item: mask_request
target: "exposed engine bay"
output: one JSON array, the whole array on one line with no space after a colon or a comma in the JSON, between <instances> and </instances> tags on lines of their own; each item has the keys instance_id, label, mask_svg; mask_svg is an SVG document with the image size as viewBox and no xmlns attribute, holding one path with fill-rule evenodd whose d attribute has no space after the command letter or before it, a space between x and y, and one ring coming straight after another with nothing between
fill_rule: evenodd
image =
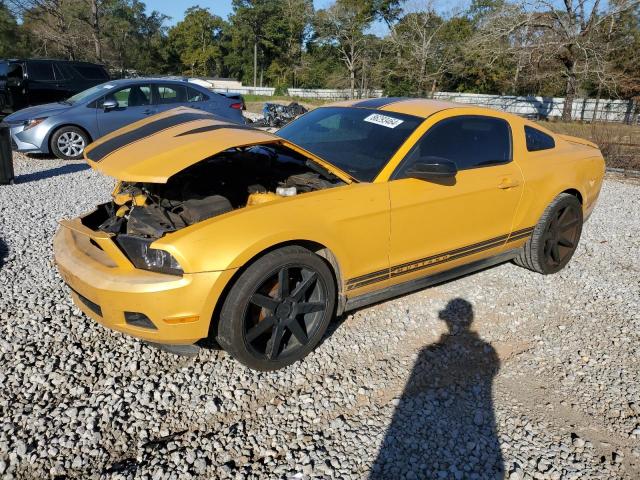
<instances>
[{"instance_id":1,"label":"exposed engine bay","mask_svg":"<svg viewBox=\"0 0 640 480\"><path fill-rule=\"evenodd\" d=\"M122 235L156 239L171 232L233 210L340 185L344 182L324 168L299 153L280 145L260 145L228 150L200 162L172 176L166 184L121 182L114 192L112 201L99 206L96 211L83 218L83 223L91 229Z\"/></svg>"}]
</instances>

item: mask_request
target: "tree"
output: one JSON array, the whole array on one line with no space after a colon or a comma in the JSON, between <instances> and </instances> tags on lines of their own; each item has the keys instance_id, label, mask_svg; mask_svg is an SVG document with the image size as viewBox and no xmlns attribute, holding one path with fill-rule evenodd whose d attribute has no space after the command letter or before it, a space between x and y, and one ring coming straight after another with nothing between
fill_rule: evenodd
<instances>
[{"instance_id":1,"label":"tree","mask_svg":"<svg viewBox=\"0 0 640 480\"><path fill-rule=\"evenodd\" d=\"M335 46L349 74L350 97L354 98L356 72L365 50L365 39L364 30L369 27L374 18L375 14L369 2L360 0L338 0L327 9L318 11L315 20L315 27L318 34L318 40Z\"/></svg>"},{"instance_id":2,"label":"tree","mask_svg":"<svg viewBox=\"0 0 640 480\"><path fill-rule=\"evenodd\" d=\"M314 13L313 0L281 0L282 6L283 18L286 19L285 26L286 30L285 41L282 58L285 68L285 72L284 76L285 82L295 87L298 76L302 67L302 55L305 44L310 37L311 29L311 23Z\"/></svg>"},{"instance_id":3,"label":"tree","mask_svg":"<svg viewBox=\"0 0 640 480\"><path fill-rule=\"evenodd\" d=\"M163 55L166 29L162 25L168 17L156 11L146 14L146 7L144 3L137 0L111 0L106 6L104 18L104 31L108 54L105 54L105 61L119 70L122 76L127 75L129 70L134 70L139 74L158 73L163 72L165 68Z\"/></svg>"},{"instance_id":4,"label":"tree","mask_svg":"<svg viewBox=\"0 0 640 480\"><path fill-rule=\"evenodd\" d=\"M602 43L598 37L598 31L602 27L639 4L639 0L618 0L606 3L603 7L601 0L590 2L583 0L565 0L561 3L550 0L538 0L533 7L525 0L520 3L507 4L485 22L482 29L479 42L488 49L496 51L497 47L505 45L514 55L522 55L528 62L527 68L539 77L548 74L560 74L564 82L563 92L565 100L562 118L569 121L572 117L573 102L579 87L589 75L593 66L602 58Z\"/></svg>"},{"instance_id":5,"label":"tree","mask_svg":"<svg viewBox=\"0 0 640 480\"><path fill-rule=\"evenodd\" d=\"M185 13L185 18L174 27L170 29L168 38L169 46L177 52L183 65L188 66L190 75L221 75L223 68L223 61L222 38L224 30L229 27L221 17L212 14L206 9L198 7L191 7Z\"/></svg>"},{"instance_id":6,"label":"tree","mask_svg":"<svg viewBox=\"0 0 640 480\"><path fill-rule=\"evenodd\" d=\"M7 8L4 2L0 1L0 58L4 58L18 56L22 53L22 31L19 26L13 13Z\"/></svg>"},{"instance_id":7,"label":"tree","mask_svg":"<svg viewBox=\"0 0 640 480\"><path fill-rule=\"evenodd\" d=\"M234 12L230 19L231 27L231 45L232 55L228 60L232 67L241 75L247 72L246 57L246 47L250 45L253 55L252 69L254 86L258 86L258 57L261 56L261 73L271 64L274 51L283 43L286 33L281 26L285 20L282 10L282 4L280 0L233 0L232 4Z\"/></svg>"},{"instance_id":8,"label":"tree","mask_svg":"<svg viewBox=\"0 0 640 480\"><path fill-rule=\"evenodd\" d=\"M9 0L9 3L17 14L21 16L25 27L37 41L36 50L42 51L45 55L56 54L71 60L80 59L79 51L82 47L85 36L81 34L78 26L80 22L77 14L79 5L77 1L69 0Z\"/></svg>"}]
</instances>

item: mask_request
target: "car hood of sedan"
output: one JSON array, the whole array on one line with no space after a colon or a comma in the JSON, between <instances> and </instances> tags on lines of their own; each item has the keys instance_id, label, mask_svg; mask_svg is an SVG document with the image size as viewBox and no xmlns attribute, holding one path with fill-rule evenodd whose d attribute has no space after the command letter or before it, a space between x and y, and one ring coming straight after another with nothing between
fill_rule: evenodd
<instances>
[{"instance_id":1,"label":"car hood of sedan","mask_svg":"<svg viewBox=\"0 0 640 480\"><path fill-rule=\"evenodd\" d=\"M131 124L101 138L87 147L84 154L91 167L107 175L123 181L132 182L166 183L170 177L194 164L228 149L255 145L282 144L303 154L313 161L348 183L352 181L351 177L340 169L276 135L245 125L233 123L216 116L195 109L179 107Z\"/></svg>"},{"instance_id":2,"label":"car hood of sedan","mask_svg":"<svg viewBox=\"0 0 640 480\"><path fill-rule=\"evenodd\" d=\"M32 119L51 116L52 115L59 114L71 108L71 104L61 103L49 103L30 107L19 110L5 117L4 121L8 123L13 123L24 122Z\"/></svg>"}]
</instances>

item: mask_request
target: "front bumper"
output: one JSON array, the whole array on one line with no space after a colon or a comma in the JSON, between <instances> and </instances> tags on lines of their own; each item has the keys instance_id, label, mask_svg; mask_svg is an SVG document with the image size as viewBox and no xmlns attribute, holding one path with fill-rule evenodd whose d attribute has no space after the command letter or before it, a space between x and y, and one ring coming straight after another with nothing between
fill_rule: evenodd
<instances>
[{"instance_id":1,"label":"front bumper","mask_svg":"<svg viewBox=\"0 0 640 480\"><path fill-rule=\"evenodd\" d=\"M73 301L86 315L107 327L152 342L179 345L191 344L207 336L215 306L234 270L186 274L181 277L145 271L133 268L111 239L111 235L100 232L94 232L77 221L62 221L54 239L55 260L62 277L72 290ZM150 328L132 325L125 320L125 312L144 314L154 325Z\"/></svg>"},{"instance_id":2,"label":"front bumper","mask_svg":"<svg viewBox=\"0 0 640 480\"><path fill-rule=\"evenodd\" d=\"M10 131L12 142L12 149L20 152L31 153L49 153L49 149L46 141L47 135L49 130L47 126L39 125L25 131L24 128L24 123L18 123L10 124Z\"/></svg>"}]
</instances>

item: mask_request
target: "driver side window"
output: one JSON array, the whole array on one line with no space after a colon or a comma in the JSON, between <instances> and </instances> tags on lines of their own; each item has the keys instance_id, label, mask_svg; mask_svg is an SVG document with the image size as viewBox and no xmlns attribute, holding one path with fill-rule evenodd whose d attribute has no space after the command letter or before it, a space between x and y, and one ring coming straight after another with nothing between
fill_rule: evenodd
<instances>
[{"instance_id":1,"label":"driver side window","mask_svg":"<svg viewBox=\"0 0 640 480\"><path fill-rule=\"evenodd\" d=\"M404 178L408 169L418 161L429 163L445 160L453 162L459 170L502 164L510 162L512 157L511 134L508 122L502 119L475 115L463 115L449 118L441 121L431 127L415 145L403 161L393 178Z\"/></svg>"}]
</instances>

